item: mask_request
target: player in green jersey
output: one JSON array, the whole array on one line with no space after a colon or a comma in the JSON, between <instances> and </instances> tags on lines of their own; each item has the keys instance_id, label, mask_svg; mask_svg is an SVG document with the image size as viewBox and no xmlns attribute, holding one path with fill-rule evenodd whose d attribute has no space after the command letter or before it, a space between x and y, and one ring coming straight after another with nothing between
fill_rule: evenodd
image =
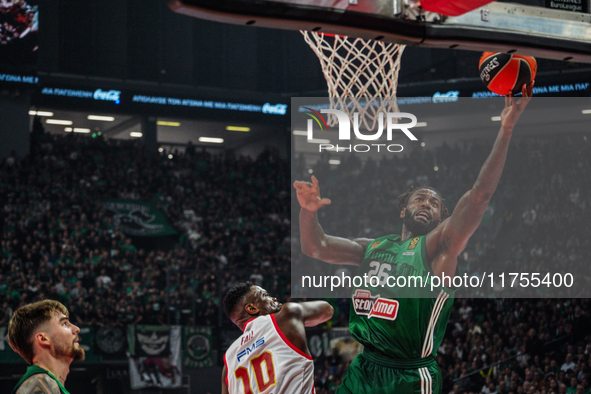
<instances>
[{"instance_id":1,"label":"player in green jersey","mask_svg":"<svg viewBox=\"0 0 591 394\"><path fill-rule=\"evenodd\" d=\"M25 305L16 310L10 320L8 327L8 338L11 348L16 352L30 365L24 375L19 381L14 389L12 394L69 394L64 385L72 361L84 359L85 353L78 343L78 334L81 329L69 322L69 313L65 306L54 300L44 300L31 304Z\"/></svg>"},{"instance_id":2,"label":"player in green jersey","mask_svg":"<svg viewBox=\"0 0 591 394\"><path fill-rule=\"evenodd\" d=\"M533 84L522 88L522 98L505 97L505 107L501 114L501 126L491 152L484 164L473 187L461 197L449 218L442 197L434 188L424 186L411 190L397 198L403 223L401 235L392 235L374 239L348 239L326 235L318 222L317 210L331 202L328 198L321 198L317 179L313 176L311 182L296 181L294 185L300 207L300 233L303 253L307 255L332 264L346 264L359 266L358 275L376 279L371 286L357 288L353 295L349 328L354 338L364 345L364 351L353 360L336 394L357 393L413 393L428 394L441 392L442 376L434 358L436 351L442 340L453 302L453 289L444 286L432 291L430 286L422 286L415 281L429 281L432 276L453 278L456 274L457 258L479 225L502 174L513 129L532 96ZM393 286L393 281L402 278L407 281L406 286Z\"/></svg>"}]
</instances>

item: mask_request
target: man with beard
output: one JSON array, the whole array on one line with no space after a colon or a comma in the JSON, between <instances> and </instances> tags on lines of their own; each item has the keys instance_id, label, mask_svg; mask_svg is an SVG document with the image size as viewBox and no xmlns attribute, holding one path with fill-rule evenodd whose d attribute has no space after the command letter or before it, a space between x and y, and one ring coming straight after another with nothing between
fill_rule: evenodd
<instances>
[{"instance_id":1,"label":"man with beard","mask_svg":"<svg viewBox=\"0 0 591 394\"><path fill-rule=\"evenodd\" d=\"M441 392L442 376L435 360L436 352L442 341L452 305L454 291L449 279L434 291L428 286L417 285L417 278L425 279L428 284L433 276L453 278L456 274L457 258L479 225L502 173L513 128L532 96L533 82L529 87L523 86L521 100L506 96L505 107L501 114L501 126L492 150L471 190L462 196L450 218L439 191L427 186L412 188L397 198L403 223L401 235L390 235L374 239L358 239L352 240L326 235L318 222L317 210L331 202L326 198L321 198L317 179L312 176L312 183L296 181L294 185L300 207L300 232L303 254L333 264L359 265L357 276L368 278L353 294L349 328L354 338L364 346L364 351L353 360L337 393L415 393L428 394Z\"/></svg>"},{"instance_id":2,"label":"man with beard","mask_svg":"<svg viewBox=\"0 0 591 394\"><path fill-rule=\"evenodd\" d=\"M251 282L239 283L228 291L223 301L225 313L244 333L229 347L224 356L224 367L222 375L222 394L238 394L249 393L253 394L288 393L314 393L314 364L307 345L305 327L311 327L325 322L332 317L334 310L326 301L316 301L281 304L265 290Z\"/></svg>"},{"instance_id":3,"label":"man with beard","mask_svg":"<svg viewBox=\"0 0 591 394\"><path fill-rule=\"evenodd\" d=\"M20 307L13 315L8 325L8 338L11 348L16 352L30 365L25 374L17 384L13 391L14 394L61 394L69 394L64 386L72 360L84 360L85 354L78 342L78 334L80 329L69 321L69 313L65 306L55 300L45 300Z\"/></svg>"}]
</instances>

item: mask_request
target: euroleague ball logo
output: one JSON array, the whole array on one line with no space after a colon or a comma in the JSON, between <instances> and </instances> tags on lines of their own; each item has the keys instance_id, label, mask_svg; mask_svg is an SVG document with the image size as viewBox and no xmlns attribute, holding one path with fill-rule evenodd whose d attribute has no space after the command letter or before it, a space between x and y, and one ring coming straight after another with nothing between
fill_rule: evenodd
<instances>
[{"instance_id":1,"label":"euroleague ball logo","mask_svg":"<svg viewBox=\"0 0 591 394\"><path fill-rule=\"evenodd\" d=\"M515 95L522 93L523 85L529 85L532 83L537 71L537 63L534 57L509 53L502 53L484 52L481 57L478 65L480 77L483 82L490 91L502 96L510 94Z\"/></svg>"},{"instance_id":2,"label":"euroleague ball logo","mask_svg":"<svg viewBox=\"0 0 591 394\"><path fill-rule=\"evenodd\" d=\"M378 115L378 129L372 134L362 134L359 129L359 113L353 113L353 123L349 118L349 114L343 111L332 109L320 109L321 113L310 108L308 107L302 107L313 113L305 113L313 119L307 119L307 138L309 142L314 140L313 134L314 120L322 130L328 131L328 126L326 121L322 114L332 114L337 118L339 131L338 136L339 141L350 141L352 138L351 128L356 139L364 141L378 141L382 136L385 129L387 141L392 141L394 130L400 130L412 141L419 141L409 129L417 125L417 120L416 116L410 113L397 112L387 113L380 112ZM343 145L324 143L319 143L319 152L326 150L332 150L364 153L373 150L380 152L380 148L389 152L402 152L403 146L399 144L381 144L377 143L365 144L355 144ZM409 123L397 123L401 119L410 119Z\"/></svg>"},{"instance_id":3,"label":"euroleague ball logo","mask_svg":"<svg viewBox=\"0 0 591 394\"><path fill-rule=\"evenodd\" d=\"M489 64L486 65L482 71L480 76L482 80L489 81L490 79L490 72L496 68L500 65L498 60L497 57L494 57Z\"/></svg>"}]
</instances>

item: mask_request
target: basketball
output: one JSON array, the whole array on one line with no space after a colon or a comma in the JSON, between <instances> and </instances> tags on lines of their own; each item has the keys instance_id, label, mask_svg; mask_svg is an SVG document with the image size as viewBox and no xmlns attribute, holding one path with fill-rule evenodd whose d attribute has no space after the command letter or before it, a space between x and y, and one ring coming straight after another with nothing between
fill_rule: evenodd
<instances>
[{"instance_id":1,"label":"basketball","mask_svg":"<svg viewBox=\"0 0 591 394\"><path fill-rule=\"evenodd\" d=\"M500 95L516 94L521 92L523 84L529 85L534 80L537 69L537 63L535 57L503 53L484 52L479 61L479 67L480 77L489 90Z\"/></svg>"}]
</instances>

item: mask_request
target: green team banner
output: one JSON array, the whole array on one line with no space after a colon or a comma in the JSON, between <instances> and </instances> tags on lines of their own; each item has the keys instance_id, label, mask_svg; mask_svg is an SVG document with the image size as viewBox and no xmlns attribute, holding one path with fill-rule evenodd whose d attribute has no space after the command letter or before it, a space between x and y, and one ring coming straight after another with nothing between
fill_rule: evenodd
<instances>
[{"instance_id":1,"label":"green team banner","mask_svg":"<svg viewBox=\"0 0 591 394\"><path fill-rule=\"evenodd\" d=\"M183 329L183 367L192 368L213 367L215 362L212 346L212 327L195 327L185 326Z\"/></svg>"},{"instance_id":2,"label":"green team banner","mask_svg":"<svg viewBox=\"0 0 591 394\"><path fill-rule=\"evenodd\" d=\"M164 236L177 234L177 231L170 225L166 216L154 203L145 201L118 199L106 199L102 201L102 205L107 215L113 218L113 223L119 227L123 233L133 236Z\"/></svg>"}]
</instances>

